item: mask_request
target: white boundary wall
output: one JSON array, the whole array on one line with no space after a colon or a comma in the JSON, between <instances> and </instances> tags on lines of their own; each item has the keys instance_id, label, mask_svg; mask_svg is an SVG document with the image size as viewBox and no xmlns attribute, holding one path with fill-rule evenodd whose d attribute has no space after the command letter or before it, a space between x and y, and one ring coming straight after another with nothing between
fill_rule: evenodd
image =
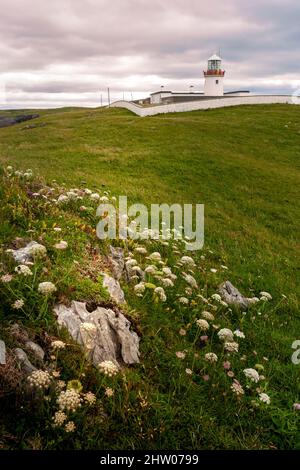
<instances>
[{"instance_id":1,"label":"white boundary wall","mask_svg":"<svg viewBox=\"0 0 300 470\"><path fill-rule=\"evenodd\" d=\"M289 104L299 104L299 99L295 101L295 96L285 95L255 95L251 96L241 96L229 98L224 98L194 101L144 107L131 102L121 100L112 103L109 107L125 108L142 117L175 112L184 112L198 110L203 110L242 105L265 104L276 104L280 103Z\"/></svg>"}]
</instances>

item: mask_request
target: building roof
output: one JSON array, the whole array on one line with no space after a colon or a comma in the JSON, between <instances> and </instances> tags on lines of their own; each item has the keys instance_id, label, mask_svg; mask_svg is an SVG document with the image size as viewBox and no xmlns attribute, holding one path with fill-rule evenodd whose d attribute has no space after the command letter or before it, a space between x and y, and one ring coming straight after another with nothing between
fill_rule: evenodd
<instances>
[{"instance_id":1,"label":"building roof","mask_svg":"<svg viewBox=\"0 0 300 470\"><path fill-rule=\"evenodd\" d=\"M222 60L217 54L213 54L208 60L210 61L211 60Z\"/></svg>"}]
</instances>

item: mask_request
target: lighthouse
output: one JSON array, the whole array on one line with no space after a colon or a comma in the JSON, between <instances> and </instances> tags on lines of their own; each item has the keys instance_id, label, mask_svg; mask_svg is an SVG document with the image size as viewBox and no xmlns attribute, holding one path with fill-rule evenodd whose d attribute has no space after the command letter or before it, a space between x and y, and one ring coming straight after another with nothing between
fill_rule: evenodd
<instances>
[{"instance_id":1,"label":"lighthouse","mask_svg":"<svg viewBox=\"0 0 300 470\"><path fill-rule=\"evenodd\" d=\"M208 65L207 70L203 72L205 78L204 91L204 95L209 96L223 96L224 92L223 91L223 83L225 72L221 67L222 59L218 55L214 54L208 60Z\"/></svg>"}]
</instances>

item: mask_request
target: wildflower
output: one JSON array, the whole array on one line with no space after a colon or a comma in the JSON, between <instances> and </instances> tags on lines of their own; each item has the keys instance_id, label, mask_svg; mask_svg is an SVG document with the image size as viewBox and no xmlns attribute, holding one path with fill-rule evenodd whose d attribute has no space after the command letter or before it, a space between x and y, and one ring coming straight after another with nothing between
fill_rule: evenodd
<instances>
[{"instance_id":1,"label":"wildflower","mask_svg":"<svg viewBox=\"0 0 300 470\"><path fill-rule=\"evenodd\" d=\"M231 386L231 389L238 397L244 395L244 391L240 383L235 379L234 380Z\"/></svg>"},{"instance_id":2,"label":"wildflower","mask_svg":"<svg viewBox=\"0 0 300 470\"><path fill-rule=\"evenodd\" d=\"M16 300L12 305L12 308L15 309L22 309L22 308L24 305L24 300L22 299L18 299L20 300Z\"/></svg>"},{"instance_id":3,"label":"wildflower","mask_svg":"<svg viewBox=\"0 0 300 470\"><path fill-rule=\"evenodd\" d=\"M212 295L211 298L216 301L219 302L222 300L220 295L216 293Z\"/></svg>"},{"instance_id":4,"label":"wildflower","mask_svg":"<svg viewBox=\"0 0 300 470\"><path fill-rule=\"evenodd\" d=\"M300 411L300 403L294 403L293 405L293 409L296 411Z\"/></svg>"},{"instance_id":5,"label":"wildflower","mask_svg":"<svg viewBox=\"0 0 300 470\"><path fill-rule=\"evenodd\" d=\"M100 195L97 193L93 193L90 195L90 199L93 201L99 201L100 199Z\"/></svg>"},{"instance_id":6,"label":"wildflower","mask_svg":"<svg viewBox=\"0 0 300 470\"><path fill-rule=\"evenodd\" d=\"M207 374L206 374L202 376L203 380L205 381L209 381L210 380L210 376Z\"/></svg>"},{"instance_id":7,"label":"wildflower","mask_svg":"<svg viewBox=\"0 0 300 470\"><path fill-rule=\"evenodd\" d=\"M108 360L100 363L98 367L103 374L109 377L111 377L115 376L118 372L118 366L113 362L109 360Z\"/></svg>"},{"instance_id":8,"label":"wildflower","mask_svg":"<svg viewBox=\"0 0 300 470\"><path fill-rule=\"evenodd\" d=\"M214 353L206 353L204 357L206 361L212 364L217 362L218 358L216 354Z\"/></svg>"},{"instance_id":9,"label":"wildflower","mask_svg":"<svg viewBox=\"0 0 300 470\"><path fill-rule=\"evenodd\" d=\"M68 433L74 432L76 428L75 423L73 421L69 421L65 426L65 431Z\"/></svg>"},{"instance_id":10,"label":"wildflower","mask_svg":"<svg viewBox=\"0 0 300 470\"><path fill-rule=\"evenodd\" d=\"M164 302L166 301L167 297L166 297L164 289L161 287L157 287L154 289L154 293L157 294L161 301Z\"/></svg>"},{"instance_id":11,"label":"wildflower","mask_svg":"<svg viewBox=\"0 0 300 470\"><path fill-rule=\"evenodd\" d=\"M59 204L64 203L68 201L68 197L65 195L61 194L58 198L57 203Z\"/></svg>"},{"instance_id":12,"label":"wildflower","mask_svg":"<svg viewBox=\"0 0 300 470\"><path fill-rule=\"evenodd\" d=\"M185 371L188 375L192 375L193 372L190 368L186 368Z\"/></svg>"},{"instance_id":13,"label":"wildflower","mask_svg":"<svg viewBox=\"0 0 300 470\"><path fill-rule=\"evenodd\" d=\"M145 272L148 274L155 274L157 270L156 270L155 266L151 265L149 265L145 268Z\"/></svg>"},{"instance_id":14,"label":"wildflower","mask_svg":"<svg viewBox=\"0 0 300 470\"><path fill-rule=\"evenodd\" d=\"M161 280L162 285L166 288L169 287L173 287L174 285L173 281L172 280L168 278L165 278Z\"/></svg>"},{"instance_id":15,"label":"wildflower","mask_svg":"<svg viewBox=\"0 0 300 470\"><path fill-rule=\"evenodd\" d=\"M244 369L243 371L246 377L250 379L251 381L256 383L259 382L259 375L257 371L255 369L251 368L246 368L248 369Z\"/></svg>"},{"instance_id":16,"label":"wildflower","mask_svg":"<svg viewBox=\"0 0 300 470\"><path fill-rule=\"evenodd\" d=\"M201 315L204 319L213 321L214 319L214 315L211 313L207 311L203 311L201 314Z\"/></svg>"},{"instance_id":17,"label":"wildflower","mask_svg":"<svg viewBox=\"0 0 300 470\"><path fill-rule=\"evenodd\" d=\"M58 378L60 376L60 372L58 371L52 371L52 375L54 378Z\"/></svg>"},{"instance_id":18,"label":"wildflower","mask_svg":"<svg viewBox=\"0 0 300 470\"><path fill-rule=\"evenodd\" d=\"M154 261L161 261L161 256L159 252L154 252L149 256L149 260L150 259Z\"/></svg>"},{"instance_id":19,"label":"wildflower","mask_svg":"<svg viewBox=\"0 0 300 470\"><path fill-rule=\"evenodd\" d=\"M172 276L172 272L170 268L168 267L164 267L162 270L163 273L167 276Z\"/></svg>"},{"instance_id":20,"label":"wildflower","mask_svg":"<svg viewBox=\"0 0 300 470\"><path fill-rule=\"evenodd\" d=\"M105 395L108 397L112 397L114 394L114 390L112 388L108 387L105 389Z\"/></svg>"},{"instance_id":21,"label":"wildflower","mask_svg":"<svg viewBox=\"0 0 300 470\"><path fill-rule=\"evenodd\" d=\"M42 390L48 388L51 382L51 378L49 373L47 371L39 370L35 370L28 376L28 380L31 387L35 387Z\"/></svg>"},{"instance_id":22,"label":"wildflower","mask_svg":"<svg viewBox=\"0 0 300 470\"><path fill-rule=\"evenodd\" d=\"M197 289L198 287L198 286L197 282L193 276L185 273L182 273L182 275L185 280L192 288Z\"/></svg>"},{"instance_id":23,"label":"wildflower","mask_svg":"<svg viewBox=\"0 0 300 470\"><path fill-rule=\"evenodd\" d=\"M59 250L63 250L67 248L68 247L68 243L67 242L62 240L63 241L61 241L53 246L55 247L55 248Z\"/></svg>"},{"instance_id":24,"label":"wildflower","mask_svg":"<svg viewBox=\"0 0 300 470\"><path fill-rule=\"evenodd\" d=\"M51 346L53 349L57 349L57 350L65 348L65 344L64 342L59 340L56 340L51 342Z\"/></svg>"},{"instance_id":25,"label":"wildflower","mask_svg":"<svg viewBox=\"0 0 300 470\"><path fill-rule=\"evenodd\" d=\"M183 256L180 260L180 263L185 266L189 268L192 268L196 266L195 262L194 261L191 257L187 256Z\"/></svg>"},{"instance_id":26,"label":"wildflower","mask_svg":"<svg viewBox=\"0 0 300 470\"><path fill-rule=\"evenodd\" d=\"M207 331L210 327L208 322L204 319L197 319L196 322L197 326L203 331Z\"/></svg>"},{"instance_id":27,"label":"wildflower","mask_svg":"<svg viewBox=\"0 0 300 470\"><path fill-rule=\"evenodd\" d=\"M213 268L212 268L209 270L213 273L217 273L217 269Z\"/></svg>"},{"instance_id":28,"label":"wildflower","mask_svg":"<svg viewBox=\"0 0 300 470\"><path fill-rule=\"evenodd\" d=\"M53 293L57 290L56 286L51 282L43 282L38 285L38 292L44 295L49 295Z\"/></svg>"},{"instance_id":29,"label":"wildflower","mask_svg":"<svg viewBox=\"0 0 300 470\"><path fill-rule=\"evenodd\" d=\"M105 203L109 202L109 198L106 196L101 196L99 200L101 203Z\"/></svg>"},{"instance_id":30,"label":"wildflower","mask_svg":"<svg viewBox=\"0 0 300 470\"><path fill-rule=\"evenodd\" d=\"M134 286L134 291L137 296L142 296L143 292L144 294L145 288L145 284L142 282L139 283Z\"/></svg>"},{"instance_id":31,"label":"wildflower","mask_svg":"<svg viewBox=\"0 0 300 470\"><path fill-rule=\"evenodd\" d=\"M232 371L228 371L227 374L230 378L233 378L234 376L234 372Z\"/></svg>"},{"instance_id":32,"label":"wildflower","mask_svg":"<svg viewBox=\"0 0 300 470\"><path fill-rule=\"evenodd\" d=\"M220 330L217 335L221 341L225 341L229 342L233 341L233 334L232 330L231 330L227 328L224 328Z\"/></svg>"},{"instance_id":33,"label":"wildflower","mask_svg":"<svg viewBox=\"0 0 300 470\"><path fill-rule=\"evenodd\" d=\"M16 267L15 270L19 275L30 276L34 275L33 274L29 267L25 265L20 265Z\"/></svg>"},{"instance_id":34,"label":"wildflower","mask_svg":"<svg viewBox=\"0 0 300 470\"><path fill-rule=\"evenodd\" d=\"M180 328L179 333L181 336L185 336L186 334L186 330L184 328Z\"/></svg>"},{"instance_id":35,"label":"wildflower","mask_svg":"<svg viewBox=\"0 0 300 470\"><path fill-rule=\"evenodd\" d=\"M267 301L273 300L272 299L271 293L270 295L268 292L267 292L262 291L259 295L260 295L260 300Z\"/></svg>"},{"instance_id":36,"label":"wildflower","mask_svg":"<svg viewBox=\"0 0 300 470\"><path fill-rule=\"evenodd\" d=\"M12 275L8 274L4 275L1 276L1 281L4 283L8 283L12 281L13 277Z\"/></svg>"},{"instance_id":37,"label":"wildflower","mask_svg":"<svg viewBox=\"0 0 300 470\"><path fill-rule=\"evenodd\" d=\"M238 330L235 330L234 333L235 336L242 339L245 339L245 335L242 331Z\"/></svg>"},{"instance_id":38,"label":"wildflower","mask_svg":"<svg viewBox=\"0 0 300 470\"><path fill-rule=\"evenodd\" d=\"M90 322L84 322L80 324L80 329L86 332L93 333L91 332L96 332L97 328L96 325Z\"/></svg>"},{"instance_id":39,"label":"wildflower","mask_svg":"<svg viewBox=\"0 0 300 470\"><path fill-rule=\"evenodd\" d=\"M33 257L42 257L46 255L47 251L46 247L43 245L36 243L35 243L30 247L29 254Z\"/></svg>"},{"instance_id":40,"label":"wildflower","mask_svg":"<svg viewBox=\"0 0 300 470\"><path fill-rule=\"evenodd\" d=\"M225 265L221 265L221 268L225 270L228 270L228 267Z\"/></svg>"},{"instance_id":41,"label":"wildflower","mask_svg":"<svg viewBox=\"0 0 300 470\"><path fill-rule=\"evenodd\" d=\"M228 352L238 352L239 346L239 344L235 342L225 342L224 347L224 349Z\"/></svg>"},{"instance_id":42,"label":"wildflower","mask_svg":"<svg viewBox=\"0 0 300 470\"><path fill-rule=\"evenodd\" d=\"M54 426L61 426L66 421L67 417L67 415L62 411L57 411L54 416L53 418L54 424Z\"/></svg>"},{"instance_id":43,"label":"wildflower","mask_svg":"<svg viewBox=\"0 0 300 470\"><path fill-rule=\"evenodd\" d=\"M85 402L90 405L94 405L96 402L96 398L95 394L91 392L88 392L83 395L83 397Z\"/></svg>"},{"instance_id":44,"label":"wildflower","mask_svg":"<svg viewBox=\"0 0 300 470\"><path fill-rule=\"evenodd\" d=\"M268 405L270 404L271 400L269 396L265 393L260 393L259 396L259 400L264 403Z\"/></svg>"},{"instance_id":45,"label":"wildflower","mask_svg":"<svg viewBox=\"0 0 300 470\"><path fill-rule=\"evenodd\" d=\"M67 386L67 390L74 390L78 392L79 393L81 392L83 387L82 386L81 382L78 380L75 379L73 380L68 381Z\"/></svg>"},{"instance_id":46,"label":"wildflower","mask_svg":"<svg viewBox=\"0 0 300 470\"><path fill-rule=\"evenodd\" d=\"M56 232L60 232L63 230L59 227L55 227L52 229Z\"/></svg>"},{"instance_id":47,"label":"wildflower","mask_svg":"<svg viewBox=\"0 0 300 470\"><path fill-rule=\"evenodd\" d=\"M200 335L200 340L204 342L207 342L208 340L208 336L206 335L202 335L201 337Z\"/></svg>"},{"instance_id":48,"label":"wildflower","mask_svg":"<svg viewBox=\"0 0 300 470\"><path fill-rule=\"evenodd\" d=\"M193 293L193 291L191 287L187 287L185 290L185 294L188 296L191 296Z\"/></svg>"},{"instance_id":49,"label":"wildflower","mask_svg":"<svg viewBox=\"0 0 300 470\"><path fill-rule=\"evenodd\" d=\"M225 370L229 370L231 366L231 363L229 361L225 361L224 363L223 361L223 367Z\"/></svg>"},{"instance_id":50,"label":"wildflower","mask_svg":"<svg viewBox=\"0 0 300 470\"><path fill-rule=\"evenodd\" d=\"M135 248L135 252L139 254L147 254L147 252L146 248L139 246Z\"/></svg>"},{"instance_id":51,"label":"wildflower","mask_svg":"<svg viewBox=\"0 0 300 470\"><path fill-rule=\"evenodd\" d=\"M74 411L81 406L81 402L82 400L79 393L75 390L73 389L69 389L65 391L61 391L57 399L57 402L59 406L60 410L73 411Z\"/></svg>"},{"instance_id":52,"label":"wildflower","mask_svg":"<svg viewBox=\"0 0 300 470\"><path fill-rule=\"evenodd\" d=\"M182 359L184 359L186 355L186 353L182 351L178 351L174 354L176 354L177 358Z\"/></svg>"},{"instance_id":53,"label":"wildflower","mask_svg":"<svg viewBox=\"0 0 300 470\"><path fill-rule=\"evenodd\" d=\"M65 381L62 380L58 380L56 383L58 389L61 389L65 388L66 384Z\"/></svg>"},{"instance_id":54,"label":"wildflower","mask_svg":"<svg viewBox=\"0 0 300 470\"><path fill-rule=\"evenodd\" d=\"M178 299L179 303L180 303L184 305L185 305L189 304L189 300L185 297L181 297Z\"/></svg>"}]
</instances>

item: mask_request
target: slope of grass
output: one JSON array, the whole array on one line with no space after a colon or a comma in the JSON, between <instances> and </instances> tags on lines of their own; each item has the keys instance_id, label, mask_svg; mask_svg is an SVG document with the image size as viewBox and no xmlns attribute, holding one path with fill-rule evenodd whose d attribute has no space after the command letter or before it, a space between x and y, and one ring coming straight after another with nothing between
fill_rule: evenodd
<instances>
[{"instance_id":1,"label":"slope of grass","mask_svg":"<svg viewBox=\"0 0 300 470\"><path fill-rule=\"evenodd\" d=\"M26 130L20 125L0 130L0 160L21 169L31 168L53 185L53 179L70 187L86 186L99 191L110 189L113 194L127 195L132 202L205 203L205 255L208 263L206 275L196 273L201 292L208 296L215 292L219 283L228 278L249 296L263 290L272 293L273 301L257 307L244 317L238 312L218 311L218 322L245 331L247 341L239 357L230 359L240 381L241 357L246 356L246 367L252 367L257 363L264 363L268 391L272 399L270 407L256 407L251 396L243 401L235 401L220 368L213 373L213 379L206 383L202 377L206 370L203 363L194 365L194 353L199 353L193 323L205 306L195 300L191 307L182 309L171 295L163 309L149 294L142 300L134 296L130 287L125 288L130 307L135 311L142 330L142 365L129 373L130 392L118 384L118 406L107 405L106 413L110 416L107 429L101 424L101 437L83 425L82 435L61 441L50 433L30 431L31 439L40 439L42 448L58 448L62 445L112 448L299 448L299 417L292 409L293 402L299 401L299 366L291 363L292 343L299 335L298 281L299 269L299 171L300 115L297 106L276 105L247 107L161 116L141 119L123 110L70 110L55 112L40 111L41 117L35 123L44 122L45 126ZM100 301L104 292L77 276L72 269L74 259L81 261L87 257L82 252L86 243L98 244L94 237L82 231L78 213L71 210L65 221L71 251L65 260L52 257L54 281L62 279L60 296L88 298L88 291ZM27 221L23 213L28 204L18 197L9 203L20 208L9 213L6 187L3 197L1 237L6 248L16 236L26 237L26 230L33 228L46 244L52 246L55 241L46 228L63 223L57 208L35 211ZM50 305L40 326L57 335L55 325L51 323ZM146 411L134 411L139 394L147 397ZM153 251L160 250L171 268L177 261L159 246L152 246ZM10 318L8 304L3 304L2 317L4 331ZM30 328L36 328L36 306L32 305L32 318L23 321ZM176 350L188 350L186 362L174 359ZM27 420L23 417L24 422L19 431L8 429L19 436L26 430ZM97 389L99 378L94 377L87 383ZM192 381L187 380L186 367L193 369ZM180 338L179 328L186 328L188 335ZM16 186L13 190L21 195L24 188ZM218 268L216 276L209 272L210 267ZM219 268L221 264L230 267L226 273ZM99 413L88 419L98 423ZM212 339L209 349L216 346L218 355L222 356ZM74 293L70 288L76 281L78 286ZM178 285L175 292L183 294L183 288ZM198 253L195 257L199 267L201 263Z\"/></svg>"}]
</instances>

